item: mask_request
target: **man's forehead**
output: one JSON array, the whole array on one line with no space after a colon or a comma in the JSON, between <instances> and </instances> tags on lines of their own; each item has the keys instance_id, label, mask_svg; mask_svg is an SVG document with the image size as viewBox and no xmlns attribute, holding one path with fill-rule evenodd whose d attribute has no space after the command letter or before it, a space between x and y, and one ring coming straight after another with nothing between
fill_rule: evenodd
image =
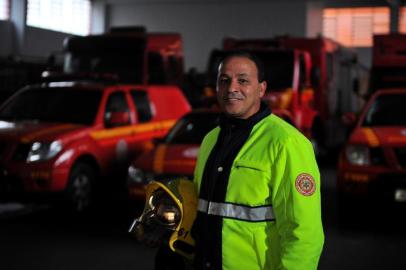
<instances>
[{"instance_id":1,"label":"man's forehead","mask_svg":"<svg viewBox=\"0 0 406 270\"><path fill-rule=\"evenodd\" d=\"M258 72L255 63L250 59L246 57L240 56L232 56L234 57L227 58L223 61L222 62L219 67L219 74L226 74L230 72L234 72L233 73L237 72L236 76L248 76L251 74L255 74Z\"/></svg>"},{"instance_id":2,"label":"man's forehead","mask_svg":"<svg viewBox=\"0 0 406 270\"><path fill-rule=\"evenodd\" d=\"M243 72L235 74L231 74L230 72L226 72L225 70L225 72L221 71L219 74L219 76L225 76L234 75L238 77L247 77L251 75L249 73L245 73Z\"/></svg>"}]
</instances>

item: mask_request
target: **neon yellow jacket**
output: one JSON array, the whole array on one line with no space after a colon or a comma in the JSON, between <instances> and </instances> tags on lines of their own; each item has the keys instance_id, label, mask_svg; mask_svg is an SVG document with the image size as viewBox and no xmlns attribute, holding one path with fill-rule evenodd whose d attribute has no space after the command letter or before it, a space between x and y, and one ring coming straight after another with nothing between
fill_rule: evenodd
<instances>
[{"instance_id":1,"label":"neon yellow jacket","mask_svg":"<svg viewBox=\"0 0 406 270\"><path fill-rule=\"evenodd\" d=\"M321 217L320 192L320 176L311 143L297 130L276 116L272 114L256 124L253 128L248 139L239 152L234 161L230 173L225 203L254 207L267 206L271 204L275 220L269 221L253 222L224 217L222 231L222 259L223 269L237 270L262 269L271 269L308 270L317 269L318 261L321 254L324 238ZM201 146L195 171L195 183L199 191L206 161L218 137L221 128L217 127L206 135Z\"/></svg>"}]
</instances>

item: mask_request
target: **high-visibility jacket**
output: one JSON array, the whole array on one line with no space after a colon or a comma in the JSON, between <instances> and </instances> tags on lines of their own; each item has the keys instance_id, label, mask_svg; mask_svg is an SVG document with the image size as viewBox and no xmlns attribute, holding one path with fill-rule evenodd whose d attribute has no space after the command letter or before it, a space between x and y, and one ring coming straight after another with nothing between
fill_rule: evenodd
<instances>
[{"instance_id":1,"label":"high-visibility jacket","mask_svg":"<svg viewBox=\"0 0 406 270\"><path fill-rule=\"evenodd\" d=\"M299 131L276 116L272 114L259 121L253 128L247 140L238 153L232 164L228 182L227 190L224 202L212 202L199 198L198 211L211 215L222 216L223 220L222 231L222 263L223 269L237 270L262 269L299 269L308 270L317 269L318 262L322 249L324 237L321 219L320 190L320 176L311 143ZM199 192L206 161L216 142L220 131L218 126L206 135L201 146L195 171L194 181Z\"/></svg>"}]
</instances>

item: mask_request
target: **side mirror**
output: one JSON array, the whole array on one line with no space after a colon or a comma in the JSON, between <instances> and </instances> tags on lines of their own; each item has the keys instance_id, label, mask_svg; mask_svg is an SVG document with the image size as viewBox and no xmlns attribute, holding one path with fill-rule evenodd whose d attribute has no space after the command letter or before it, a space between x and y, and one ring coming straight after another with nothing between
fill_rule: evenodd
<instances>
[{"instance_id":1,"label":"side mirror","mask_svg":"<svg viewBox=\"0 0 406 270\"><path fill-rule=\"evenodd\" d=\"M110 127L123 126L130 124L130 116L128 112L111 112L106 122L106 126Z\"/></svg>"}]
</instances>

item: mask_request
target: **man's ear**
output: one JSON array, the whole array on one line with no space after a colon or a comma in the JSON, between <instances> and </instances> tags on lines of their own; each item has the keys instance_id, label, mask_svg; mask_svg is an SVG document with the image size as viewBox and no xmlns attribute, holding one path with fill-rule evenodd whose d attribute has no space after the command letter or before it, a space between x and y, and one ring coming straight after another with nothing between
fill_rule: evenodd
<instances>
[{"instance_id":1,"label":"man's ear","mask_svg":"<svg viewBox=\"0 0 406 270\"><path fill-rule=\"evenodd\" d=\"M261 99L264 95L266 90L267 84L265 80L259 83L259 95Z\"/></svg>"}]
</instances>

